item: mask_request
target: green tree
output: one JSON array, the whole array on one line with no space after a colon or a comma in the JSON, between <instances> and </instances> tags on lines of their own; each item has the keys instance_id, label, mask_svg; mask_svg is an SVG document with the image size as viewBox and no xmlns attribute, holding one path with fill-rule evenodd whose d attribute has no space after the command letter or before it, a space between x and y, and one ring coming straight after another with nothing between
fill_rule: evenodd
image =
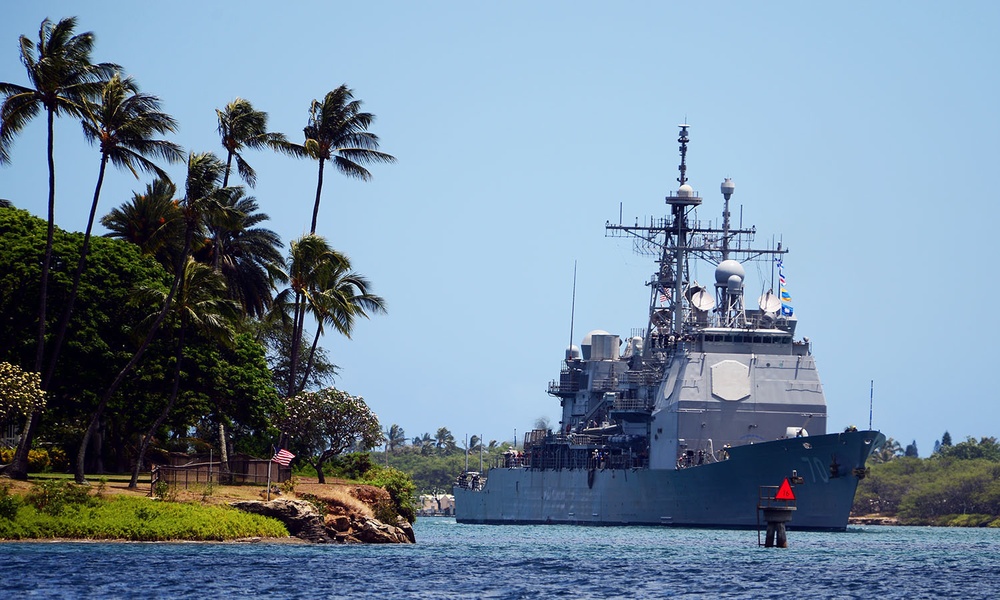
<instances>
[{"instance_id":1,"label":"green tree","mask_svg":"<svg viewBox=\"0 0 1000 600\"><path fill-rule=\"evenodd\" d=\"M74 35L76 18L67 18L53 24L48 18L41 22L37 45L27 36L20 36L20 59L25 66L30 86L0 81L0 92L5 98L0 108L0 164L11 162L9 149L15 136L36 116L44 110L47 118L48 194L48 225L45 252L40 275L37 341L34 372L43 372L48 297L47 292L54 234L55 184L54 147L54 117L63 114L80 117L84 100L96 95L103 82L120 68L112 63L91 63L94 34L89 32ZM27 457L41 414L36 410L28 417L13 461L3 471L8 477L27 479Z\"/></svg>"},{"instance_id":2,"label":"green tree","mask_svg":"<svg viewBox=\"0 0 1000 600\"><path fill-rule=\"evenodd\" d=\"M373 114L361 111L362 101L354 99L353 92L345 84L326 94L322 102L313 99L307 125L304 129L305 141L300 150L302 154L318 161L318 180L310 233L315 235L323 183L325 161L332 161L335 167L344 175L366 181L372 177L364 165L376 163L391 163L396 160L393 156L379 151L379 138L368 130L375 118Z\"/></svg>"},{"instance_id":3,"label":"green tree","mask_svg":"<svg viewBox=\"0 0 1000 600\"><path fill-rule=\"evenodd\" d=\"M149 311L128 302L136 286L169 285L168 273L152 259L142 257L136 247L118 240L93 238L88 266L80 281L79 296L87 301L78 302L68 329L64 348L47 392L48 408L37 432L38 437L67 449L76 448L81 432L100 396L116 373L129 359L136 343L134 325ZM0 360L22 365L30 364L34 349L33 319L46 236L46 222L21 210L0 210L0 320ZM53 253L60 258L52 272L50 307L54 314L64 310L77 260L82 247L82 233L68 233L56 228Z\"/></svg>"},{"instance_id":4,"label":"green tree","mask_svg":"<svg viewBox=\"0 0 1000 600\"><path fill-rule=\"evenodd\" d=\"M947 457L962 460L984 459L995 462L1000 462L1000 445L995 437L982 437L978 442L970 436L964 441L954 445L942 445L940 453L940 457Z\"/></svg>"},{"instance_id":5,"label":"green tree","mask_svg":"<svg viewBox=\"0 0 1000 600\"><path fill-rule=\"evenodd\" d=\"M943 435L941 439L941 446L943 447L952 446L952 439L950 433L946 430Z\"/></svg>"},{"instance_id":6,"label":"green tree","mask_svg":"<svg viewBox=\"0 0 1000 600\"><path fill-rule=\"evenodd\" d=\"M297 455L302 458L316 470L319 483L325 483L323 467L331 459L354 447L365 449L374 448L382 442L382 433L376 416L369 408L362 398L331 387L315 392L303 392L285 400L285 415L281 422L281 429L289 438L291 447L297 450Z\"/></svg>"},{"instance_id":7,"label":"green tree","mask_svg":"<svg viewBox=\"0 0 1000 600\"><path fill-rule=\"evenodd\" d=\"M216 109L218 128L222 144L227 153L225 174L222 187L228 187L232 163L235 158L238 173L250 188L256 187L256 171L246 162L243 152L246 148L257 149L267 148L298 156L301 152L298 146L289 143L282 133L267 132L268 116L266 112L256 110L248 100L237 97L222 110Z\"/></svg>"},{"instance_id":8,"label":"green tree","mask_svg":"<svg viewBox=\"0 0 1000 600\"><path fill-rule=\"evenodd\" d=\"M908 457L918 457L918 452L916 442L914 439L911 444L907 445L905 450L904 455Z\"/></svg>"}]
</instances>

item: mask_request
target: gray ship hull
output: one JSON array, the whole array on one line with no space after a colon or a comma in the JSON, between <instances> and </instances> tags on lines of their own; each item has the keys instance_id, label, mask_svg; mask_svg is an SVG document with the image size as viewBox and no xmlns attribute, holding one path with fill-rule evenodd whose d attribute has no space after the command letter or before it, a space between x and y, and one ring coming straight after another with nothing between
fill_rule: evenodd
<instances>
[{"instance_id":1,"label":"gray ship hull","mask_svg":"<svg viewBox=\"0 0 1000 600\"><path fill-rule=\"evenodd\" d=\"M480 491L455 486L456 519L459 523L496 524L662 525L669 526L727 528L757 528L760 486L778 486L795 472L802 482L794 487L797 504L789 529L845 531L858 482L869 454L885 440L877 431L854 431L841 433L764 442L730 449L728 460L680 469L561 469L495 468L489 471L487 482Z\"/></svg>"}]
</instances>

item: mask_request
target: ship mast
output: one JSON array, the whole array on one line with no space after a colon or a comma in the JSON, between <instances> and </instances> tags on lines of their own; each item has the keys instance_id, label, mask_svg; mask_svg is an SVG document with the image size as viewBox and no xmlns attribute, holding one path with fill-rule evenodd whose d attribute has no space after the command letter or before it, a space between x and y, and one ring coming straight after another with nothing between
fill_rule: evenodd
<instances>
[{"instance_id":1,"label":"ship mast","mask_svg":"<svg viewBox=\"0 0 1000 600\"><path fill-rule=\"evenodd\" d=\"M658 268L647 283L650 287L649 319L644 341L644 354L664 349L674 341L681 340L685 334L704 327L718 326L743 329L748 326L743 311L742 287L744 274L740 263L772 255L785 254L788 249L754 249L749 245L753 240L755 229L734 229L731 222L729 202L735 189L733 181L726 177L720 188L725 201L721 229L699 224L694 217L694 211L703 201L688 183L686 157L689 141L688 124L681 124L678 138L680 157L678 190L664 198L670 209L670 216L632 225L606 223L606 235L610 237L632 237L638 253L656 256ZM695 287L691 279L689 261L693 258L724 266L716 271L716 303L702 286ZM733 274L739 274L739 279L730 281ZM720 272L725 274L724 281L719 280Z\"/></svg>"}]
</instances>

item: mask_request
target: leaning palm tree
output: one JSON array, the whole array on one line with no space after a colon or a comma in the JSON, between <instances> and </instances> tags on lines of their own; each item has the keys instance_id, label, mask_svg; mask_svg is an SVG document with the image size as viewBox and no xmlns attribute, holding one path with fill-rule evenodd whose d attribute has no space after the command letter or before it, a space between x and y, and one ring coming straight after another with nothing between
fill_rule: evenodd
<instances>
[{"instance_id":1,"label":"leaning palm tree","mask_svg":"<svg viewBox=\"0 0 1000 600\"><path fill-rule=\"evenodd\" d=\"M34 371L41 373L44 359L48 283L54 235L55 179L54 154L54 116L62 114L80 117L84 99L96 96L103 82L120 68L113 63L91 63L91 53L95 39L93 33L87 32L74 35L76 18L67 18L55 23L46 18L40 25L37 44L26 36L20 36L20 54L31 86L0 82L0 92L5 98L0 108L0 164L10 162L9 148L15 136L36 116L44 110L47 118L48 196L48 225L45 250L41 271L39 294L38 330ZM9 476L22 479L27 478L27 454L41 415L36 410L29 416L12 463L4 471Z\"/></svg>"},{"instance_id":2,"label":"leaning palm tree","mask_svg":"<svg viewBox=\"0 0 1000 600\"><path fill-rule=\"evenodd\" d=\"M298 367L300 347L302 343L305 319L308 305L319 303L315 297L326 274L332 266L344 259L343 255L333 251L321 236L307 235L300 239L292 242L290 247L287 276L290 287L282 292L276 297L275 302L280 309L291 308L292 315L290 324L291 338L290 342L289 375L287 385L287 397L293 397L301 388L298 379Z\"/></svg>"},{"instance_id":3,"label":"leaning palm tree","mask_svg":"<svg viewBox=\"0 0 1000 600\"><path fill-rule=\"evenodd\" d=\"M303 381L307 379L312 368L319 340L327 323L333 325L337 332L350 339L357 317L369 318L369 313L386 313L386 305L384 299L369 292L370 284L365 277L352 271L349 259L341 254L341 258L330 265L322 280L318 282L317 292L311 295L312 300L305 305L317 322L317 328L306 365Z\"/></svg>"},{"instance_id":4,"label":"leaning palm tree","mask_svg":"<svg viewBox=\"0 0 1000 600\"><path fill-rule=\"evenodd\" d=\"M175 351L175 369L171 391L162 410L141 441L129 488L135 488L144 462L146 452L154 436L175 406L179 393L180 380L182 375L182 361L187 331L192 328L217 341L227 345L231 344L234 337L233 325L238 315L238 305L226 297L225 280L211 266L200 264L189 258L183 269L179 288L170 308L176 316L178 324ZM165 303L165 297L151 304Z\"/></svg>"},{"instance_id":5,"label":"leaning palm tree","mask_svg":"<svg viewBox=\"0 0 1000 600\"><path fill-rule=\"evenodd\" d=\"M75 469L75 479L77 483L86 483L84 471L88 443L109 401L127 376L135 367L152 342L156 334L169 312L173 301L181 285L196 233L200 232L204 213L213 210L222 210L225 198L231 194L230 190L219 187L225 166L213 153L190 153L189 158L184 200L180 207L183 215L184 229L181 250L172 266L174 277L169 291L166 295L161 308L129 362L125 365L102 396L90 420L79 449Z\"/></svg>"},{"instance_id":6,"label":"leaning palm tree","mask_svg":"<svg viewBox=\"0 0 1000 600\"><path fill-rule=\"evenodd\" d=\"M100 168L78 262L69 296L53 342L44 387L50 381L56 366L67 327L72 314L81 276L86 264L90 240L106 169L108 163L126 168L138 179L138 170L152 173L162 179L168 179L167 173L147 157L157 157L173 163L183 159L182 148L170 141L155 139L155 135L176 131L176 122L171 116L159 110L159 98L141 93L132 78L123 79L116 73L102 88L99 102L95 104L85 99L83 105L84 114L83 129L85 137L92 143L97 143L101 153Z\"/></svg>"},{"instance_id":7,"label":"leaning palm tree","mask_svg":"<svg viewBox=\"0 0 1000 600\"><path fill-rule=\"evenodd\" d=\"M350 337L357 317L368 318L368 312L385 312L385 300L369 291L370 283L362 276L352 271L349 257L330 248L325 239L319 236L308 235L291 243L287 276L290 286L276 297L275 302L279 307L291 307L292 314L291 325L292 336L288 388L289 397L301 392L307 380L321 335L325 325L330 324L341 334ZM317 330L310 350L306 367L301 379L298 374L299 353L303 340L305 319L311 313L317 321Z\"/></svg>"},{"instance_id":8,"label":"leaning palm tree","mask_svg":"<svg viewBox=\"0 0 1000 600\"><path fill-rule=\"evenodd\" d=\"M246 161L242 153L246 148L257 149L267 148L293 155L301 154L300 147L288 142L283 133L266 132L268 116L266 112L255 110L248 100L237 97L222 110L216 109L218 121L218 129L223 147L227 150L226 166L223 187L228 187L232 163L235 158L238 173L250 188L256 187L256 172Z\"/></svg>"},{"instance_id":9,"label":"leaning palm tree","mask_svg":"<svg viewBox=\"0 0 1000 600\"><path fill-rule=\"evenodd\" d=\"M378 151L379 137L367 130L375 118L373 114L361 111L362 101L354 99L352 91L345 84L326 94L322 102L313 100L307 125L304 129L305 141L300 150L303 154L319 161L318 180L310 233L315 235L322 190L325 161L331 161L342 174L367 181L372 175L363 165L375 163L390 163L395 161L394 156Z\"/></svg>"}]
</instances>

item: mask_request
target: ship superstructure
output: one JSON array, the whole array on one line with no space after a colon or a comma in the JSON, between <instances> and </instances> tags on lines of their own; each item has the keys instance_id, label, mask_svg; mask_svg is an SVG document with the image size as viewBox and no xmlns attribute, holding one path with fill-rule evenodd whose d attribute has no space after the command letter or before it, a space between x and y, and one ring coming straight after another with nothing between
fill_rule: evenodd
<instances>
[{"instance_id":1,"label":"ship superstructure","mask_svg":"<svg viewBox=\"0 0 1000 600\"><path fill-rule=\"evenodd\" d=\"M843 530L866 458L885 438L871 430L826 434L826 402L807 339L795 340L796 319L784 281L781 258L788 251L779 243L772 248L754 247L755 229L732 225L729 203L736 187L729 178L722 183L723 209L719 226L696 219L702 200L687 181L688 125L680 125L679 188L665 199L669 215L642 224L606 224L607 236L631 238L637 251L655 258L656 269L648 281L649 305L647 324L624 339L602 330L590 331L579 346L569 346L557 380L551 382L547 393L560 399L563 415L557 431L532 431L525 435L523 455L509 454L501 468L491 470L485 484L455 486L457 519L461 522L501 523L505 522L638 523L749 527L755 524L755 502L761 485L777 485L785 476L801 482L799 510L789 527ZM753 263L769 280L760 283L760 293L748 293L746 267ZM696 261L712 266L714 278L707 286L694 279Z\"/></svg>"}]
</instances>

